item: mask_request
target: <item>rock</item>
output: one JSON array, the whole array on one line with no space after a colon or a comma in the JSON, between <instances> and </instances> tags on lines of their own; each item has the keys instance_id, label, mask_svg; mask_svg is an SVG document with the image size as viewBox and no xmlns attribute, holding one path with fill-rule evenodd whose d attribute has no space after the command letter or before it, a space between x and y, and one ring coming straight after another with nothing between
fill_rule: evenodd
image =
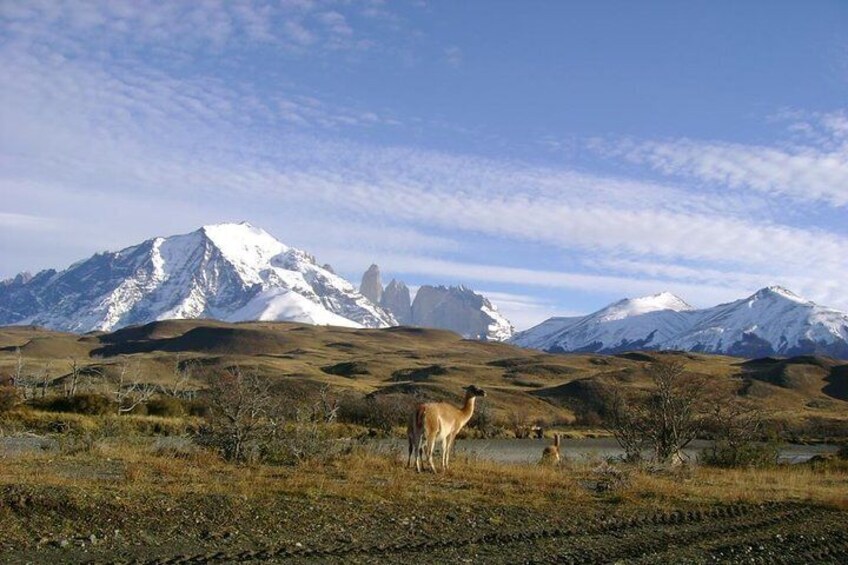
<instances>
[{"instance_id":1,"label":"rock","mask_svg":"<svg viewBox=\"0 0 848 565\"><path fill-rule=\"evenodd\" d=\"M380 270L378 265L372 264L363 275L360 286L360 293L376 305L380 304L383 292Z\"/></svg>"},{"instance_id":2,"label":"rock","mask_svg":"<svg viewBox=\"0 0 848 565\"><path fill-rule=\"evenodd\" d=\"M392 279L385 289L382 294L380 305L394 315L399 324L404 325L410 325L412 321L411 299L409 289L404 282Z\"/></svg>"},{"instance_id":3,"label":"rock","mask_svg":"<svg viewBox=\"0 0 848 565\"><path fill-rule=\"evenodd\" d=\"M464 286L452 287L423 285L418 291L412 305L412 323L417 326L446 329L458 333L467 338L491 341L502 341L510 338L514 331L512 326L485 297Z\"/></svg>"}]
</instances>

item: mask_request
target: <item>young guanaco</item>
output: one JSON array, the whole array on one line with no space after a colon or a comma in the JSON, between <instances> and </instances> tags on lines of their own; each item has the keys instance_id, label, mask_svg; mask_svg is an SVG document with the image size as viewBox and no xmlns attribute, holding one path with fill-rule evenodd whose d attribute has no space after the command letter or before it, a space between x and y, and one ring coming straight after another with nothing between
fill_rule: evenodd
<instances>
[{"instance_id":1,"label":"young guanaco","mask_svg":"<svg viewBox=\"0 0 848 565\"><path fill-rule=\"evenodd\" d=\"M554 434L554 441L553 445L546 446L543 451L541 462L542 464L556 465L561 462L561 457L559 449L560 447L560 434Z\"/></svg>"}]
</instances>

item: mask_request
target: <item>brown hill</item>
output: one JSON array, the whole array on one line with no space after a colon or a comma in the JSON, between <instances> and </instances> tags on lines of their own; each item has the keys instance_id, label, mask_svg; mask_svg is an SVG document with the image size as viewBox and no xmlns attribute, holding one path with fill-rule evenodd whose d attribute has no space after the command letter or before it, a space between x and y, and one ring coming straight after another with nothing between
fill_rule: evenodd
<instances>
[{"instance_id":1,"label":"brown hill","mask_svg":"<svg viewBox=\"0 0 848 565\"><path fill-rule=\"evenodd\" d=\"M496 416L506 417L521 412L532 418L567 421L582 413L600 410L598 399L602 391L616 383L639 388L647 383L645 367L658 358L680 359L690 371L716 378L716 383L735 382L739 392L760 403L781 419L796 420L810 417L848 419L848 365L823 357L768 358L740 362L739 358L683 353L634 352L612 356L589 354L547 354L503 344L465 340L449 331L402 327L379 330L364 330L285 323L256 322L233 324L202 320L174 320L127 328L112 333L79 335L45 331L39 328L0 328L0 374L11 371L19 348L27 371L35 371L51 362L56 379L66 375L69 358L97 368L108 382L128 363L147 381L163 384L174 378L174 367L190 365L193 369L192 385L201 388L228 367L238 365L273 379L275 387L317 387L327 384L340 392L396 395L417 393L420 397L459 400L463 386L473 382L490 392L485 401Z\"/></svg>"}]
</instances>

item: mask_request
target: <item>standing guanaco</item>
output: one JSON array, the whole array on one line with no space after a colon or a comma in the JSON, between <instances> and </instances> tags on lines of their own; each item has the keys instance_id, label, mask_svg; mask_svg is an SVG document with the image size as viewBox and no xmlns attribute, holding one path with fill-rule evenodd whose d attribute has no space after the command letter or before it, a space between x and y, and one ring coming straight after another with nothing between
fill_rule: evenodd
<instances>
[{"instance_id":1,"label":"standing guanaco","mask_svg":"<svg viewBox=\"0 0 848 565\"><path fill-rule=\"evenodd\" d=\"M435 474L436 468L432 458L437 439L441 441L442 470L447 470L449 462L449 457L456 435L465 426L472 416L474 411L476 398L485 396L486 392L473 384L464 389L465 393L464 405L460 408L444 402L435 402L419 404L411 415L408 424L408 438L409 446L407 467L411 465L412 456L414 451L416 470L421 473L421 461L424 457L426 444L426 455L431 469Z\"/></svg>"}]
</instances>

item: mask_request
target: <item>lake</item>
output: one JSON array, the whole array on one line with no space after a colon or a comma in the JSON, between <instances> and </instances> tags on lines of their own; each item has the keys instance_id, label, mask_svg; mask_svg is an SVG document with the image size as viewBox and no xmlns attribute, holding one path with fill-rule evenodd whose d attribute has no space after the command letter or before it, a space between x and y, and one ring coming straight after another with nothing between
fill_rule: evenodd
<instances>
[{"instance_id":1,"label":"lake","mask_svg":"<svg viewBox=\"0 0 848 565\"><path fill-rule=\"evenodd\" d=\"M552 443L550 439L466 439L456 441L454 456L464 456L506 463L534 463L539 461L544 448ZM560 453L566 459L574 461L619 457L625 454L613 438L600 438L568 439L562 438ZM779 463L801 463L817 455L836 452L839 446L827 444L806 445L781 443L779 453ZM711 446L712 442L705 440L695 440L683 451L690 461L696 461L699 452ZM408 443L404 440L394 439L377 440L375 443L380 449L401 450L405 457Z\"/></svg>"}]
</instances>

